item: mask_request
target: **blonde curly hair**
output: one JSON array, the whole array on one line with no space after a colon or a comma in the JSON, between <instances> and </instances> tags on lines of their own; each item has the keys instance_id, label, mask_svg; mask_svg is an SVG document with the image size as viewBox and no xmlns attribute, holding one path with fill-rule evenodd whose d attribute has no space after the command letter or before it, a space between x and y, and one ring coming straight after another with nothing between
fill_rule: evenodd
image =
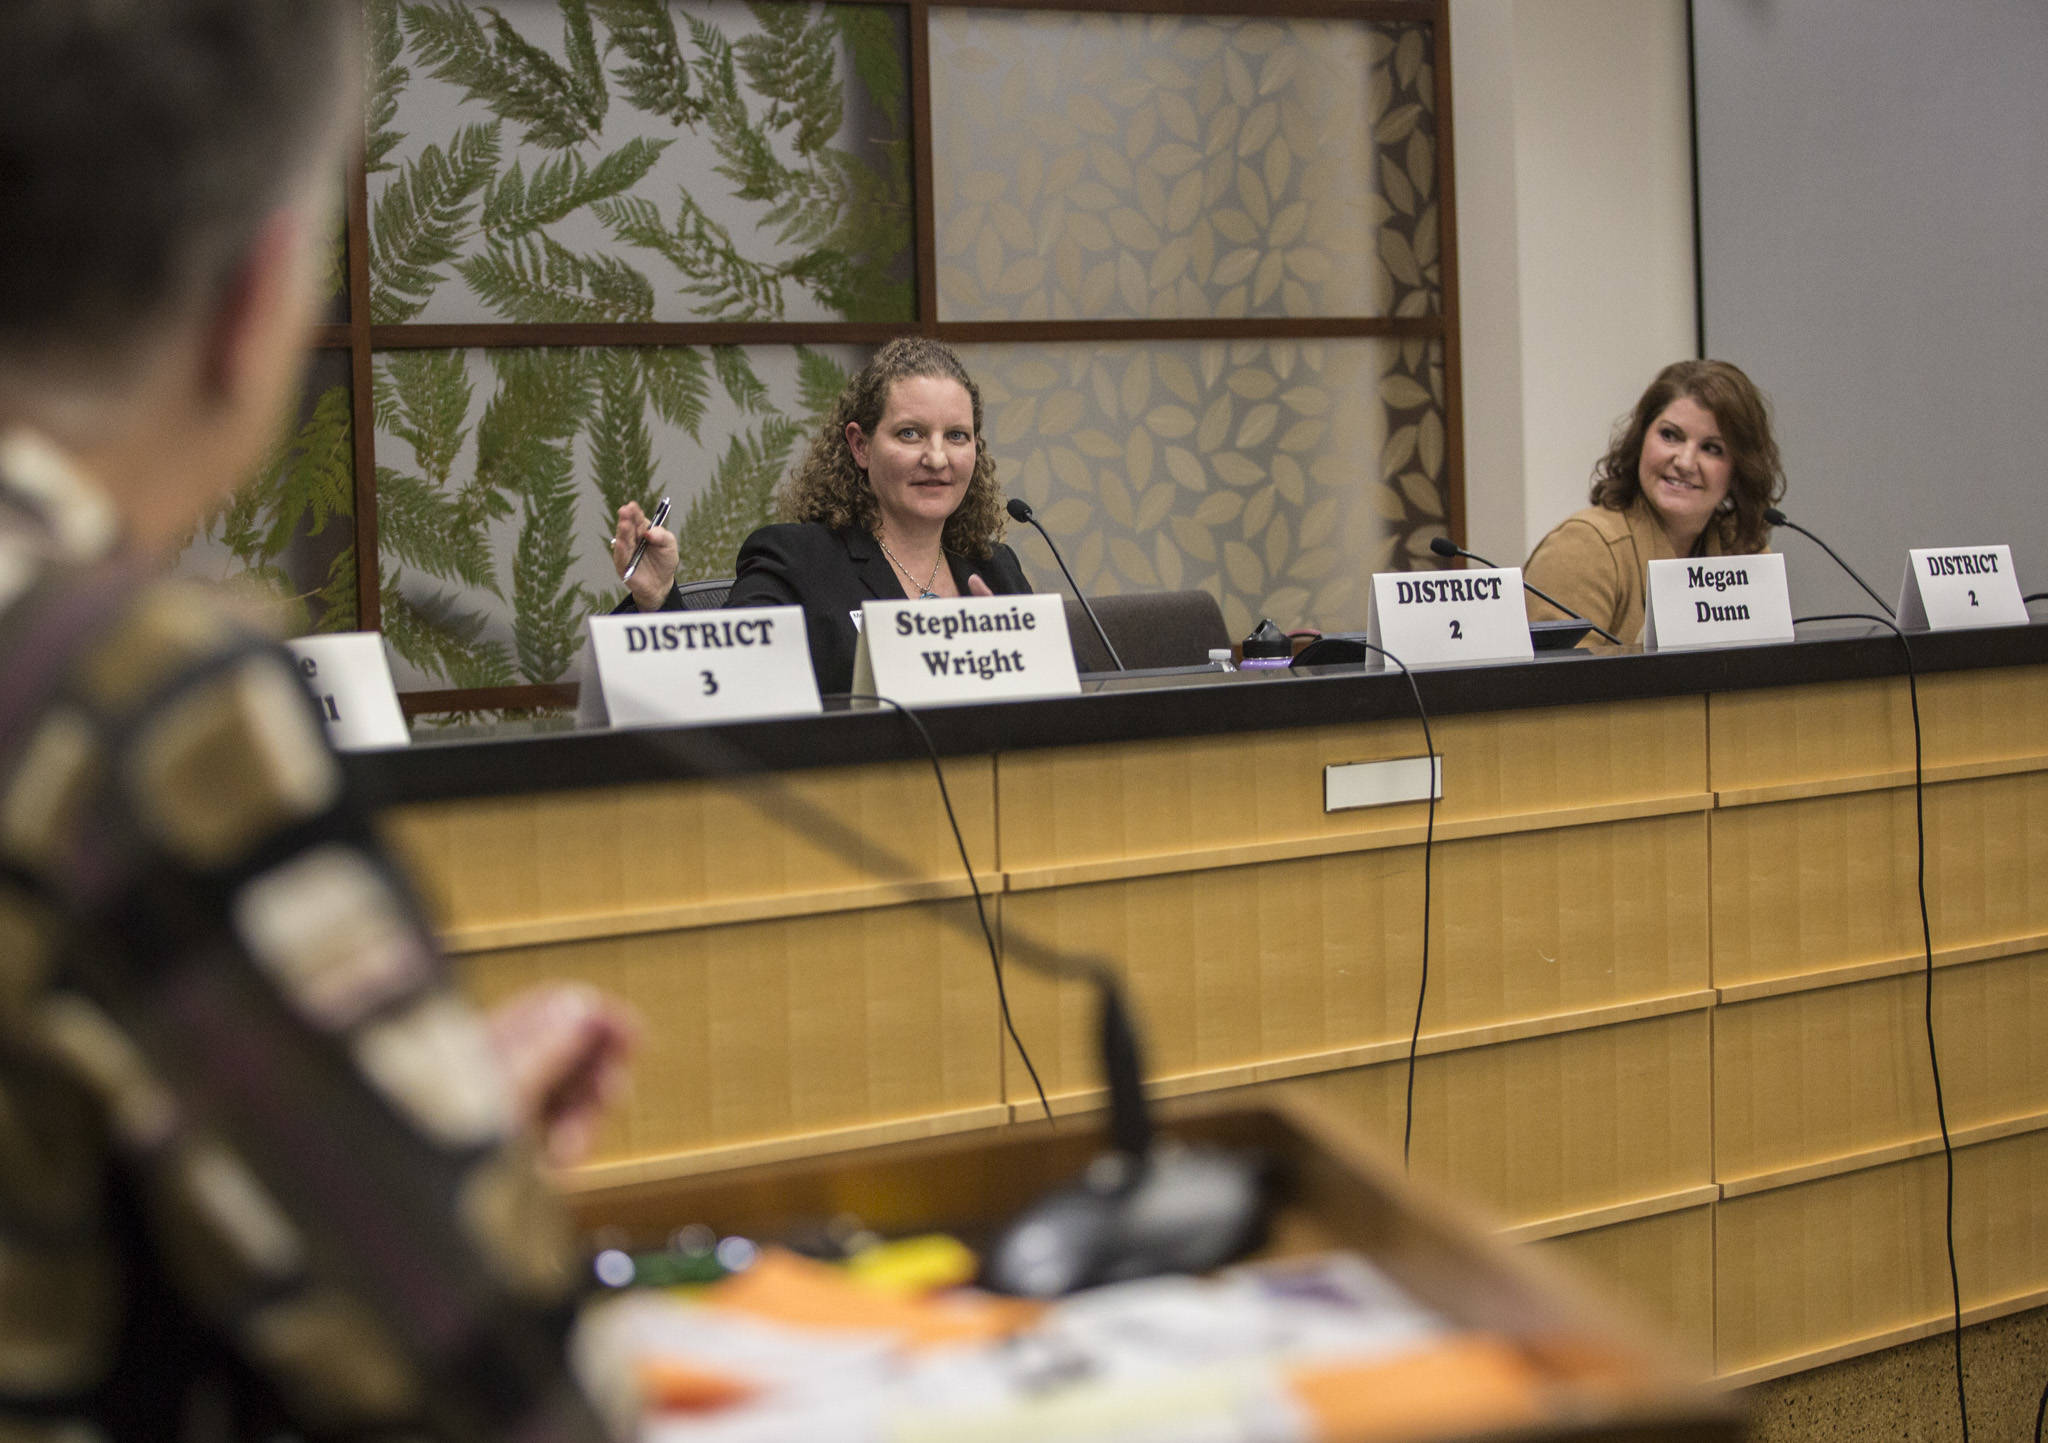
<instances>
[{"instance_id":1,"label":"blonde curly hair","mask_svg":"<svg viewBox=\"0 0 2048 1443\"><path fill-rule=\"evenodd\" d=\"M806 454L778 495L778 518L788 522L816 522L837 530L859 527L874 535L879 519L877 499L865 472L855 460L845 434L849 422L859 425L866 436L876 434L892 386L897 380L916 377L956 380L970 395L977 457L965 495L943 527L942 547L977 560L987 559L1003 534L1005 510L983 433L983 408L980 393L952 348L934 339L912 336L888 341L847 384L813 439Z\"/></svg>"}]
</instances>

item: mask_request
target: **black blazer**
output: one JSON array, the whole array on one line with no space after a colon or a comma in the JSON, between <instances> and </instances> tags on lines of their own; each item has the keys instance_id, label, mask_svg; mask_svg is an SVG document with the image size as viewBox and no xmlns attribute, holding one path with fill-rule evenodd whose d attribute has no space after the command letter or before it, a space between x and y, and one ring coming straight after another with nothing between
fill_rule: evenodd
<instances>
[{"instance_id":1,"label":"black blazer","mask_svg":"<svg viewBox=\"0 0 2048 1443\"><path fill-rule=\"evenodd\" d=\"M908 595L893 567L870 535L857 527L840 532L814 522L770 525L754 531L741 545L736 564L736 579L725 604L730 607L797 605L803 607L813 666L822 693L850 691L858 636L851 617L868 599L903 600ZM949 552L947 557L955 583L964 596L970 577L978 575L996 594L1025 594L1033 590L1011 548L998 543L989 559L977 562ZM672 590L662 609L680 609L680 597Z\"/></svg>"}]
</instances>

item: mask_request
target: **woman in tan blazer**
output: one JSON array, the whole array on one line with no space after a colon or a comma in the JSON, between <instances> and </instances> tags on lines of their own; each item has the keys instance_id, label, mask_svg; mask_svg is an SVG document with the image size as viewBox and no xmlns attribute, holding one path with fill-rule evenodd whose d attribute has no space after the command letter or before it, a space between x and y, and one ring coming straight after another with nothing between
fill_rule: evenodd
<instances>
[{"instance_id":1,"label":"woman in tan blazer","mask_svg":"<svg viewBox=\"0 0 2048 1443\"><path fill-rule=\"evenodd\" d=\"M1742 370L1726 362L1693 359L1668 366L1655 378L1630 415L1618 424L1609 448L1595 468L1589 506L1561 522L1535 548L1524 567L1527 579L1628 643L1639 641L1644 622L1649 560L1754 553L1767 550L1769 529L1763 513L1783 497L1785 482L1766 400ZM1531 619L1555 619L1562 613L1532 596L1527 600Z\"/></svg>"}]
</instances>

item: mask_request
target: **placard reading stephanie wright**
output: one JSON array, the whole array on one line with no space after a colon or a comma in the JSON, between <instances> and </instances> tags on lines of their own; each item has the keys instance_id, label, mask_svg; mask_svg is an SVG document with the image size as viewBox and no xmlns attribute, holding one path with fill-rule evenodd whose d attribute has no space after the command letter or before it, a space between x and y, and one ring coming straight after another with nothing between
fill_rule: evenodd
<instances>
[{"instance_id":1,"label":"placard reading stephanie wright","mask_svg":"<svg viewBox=\"0 0 2048 1443\"><path fill-rule=\"evenodd\" d=\"M908 706L1078 694L1079 686L1062 599L1055 594L866 602L852 681L854 694L880 694Z\"/></svg>"}]
</instances>

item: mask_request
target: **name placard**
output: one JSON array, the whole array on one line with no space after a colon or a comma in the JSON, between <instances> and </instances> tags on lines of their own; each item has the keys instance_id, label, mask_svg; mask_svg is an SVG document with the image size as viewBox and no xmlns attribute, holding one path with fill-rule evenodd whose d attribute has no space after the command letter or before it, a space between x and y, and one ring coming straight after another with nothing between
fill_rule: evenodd
<instances>
[{"instance_id":1,"label":"name placard","mask_svg":"<svg viewBox=\"0 0 2048 1443\"><path fill-rule=\"evenodd\" d=\"M2029 621L2008 545L1910 549L1898 606L1898 622L1902 628L1938 630L2004 625L2026 625Z\"/></svg>"},{"instance_id":2,"label":"name placard","mask_svg":"<svg viewBox=\"0 0 2048 1443\"><path fill-rule=\"evenodd\" d=\"M607 721L615 726L708 722L820 713L821 708L801 607L779 607L605 615L588 618L591 648Z\"/></svg>"},{"instance_id":3,"label":"name placard","mask_svg":"<svg viewBox=\"0 0 2048 1443\"><path fill-rule=\"evenodd\" d=\"M1649 589L1642 646L1647 650L1681 650L1724 645L1792 641L1794 637L1784 558L1781 554L1767 553L1734 557L1653 560L1646 563Z\"/></svg>"},{"instance_id":4,"label":"name placard","mask_svg":"<svg viewBox=\"0 0 2048 1443\"><path fill-rule=\"evenodd\" d=\"M1368 602L1368 640L1401 658L1408 665L1444 665L1533 658L1520 567L1450 572L1374 574ZM1374 654L1368 657L1368 669L1385 666L1384 658Z\"/></svg>"},{"instance_id":5,"label":"name placard","mask_svg":"<svg viewBox=\"0 0 2048 1443\"><path fill-rule=\"evenodd\" d=\"M1055 594L866 602L855 661L853 691L857 694L880 694L909 706L1079 694L1079 683L1061 598Z\"/></svg>"},{"instance_id":6,"label":"name placard","mask_svg":"<svg viewBox=\"0 0 2048 1443\"><path fill-rule=\"evenodd\" d=\"M348 632L298 638L285 643L295 657L299 674L314 696L332 745L338 750L356 750L408 745L410 736L397 699L382 635L374 632Z\"/></svg>"}]
</instances>

